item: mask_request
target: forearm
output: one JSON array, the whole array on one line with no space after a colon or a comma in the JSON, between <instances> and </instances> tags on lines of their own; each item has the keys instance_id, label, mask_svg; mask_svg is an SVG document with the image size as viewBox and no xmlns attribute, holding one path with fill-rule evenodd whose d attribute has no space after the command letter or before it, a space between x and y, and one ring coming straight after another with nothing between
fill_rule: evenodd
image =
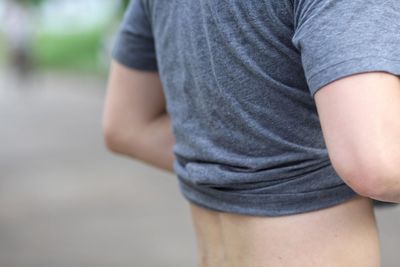
<instances>
[{"instance_id":1,"label":"forearm","mask_svg":"<svg viewBox=\"0 0 400 267\"><path fill-rule=\"evenodd\" d=\"M114 136L113 140L109 146L111 150L117 153L126 155L158 168L173 172L173 162L175 158L173 151L173 146L175 143L175 138L171 129L171 121L169 116L166 112L151 121L146 123L141 126L136 126L136 129L130 131L126 129L124 134Z\"/></svg>"},{"instance_id":2,"label":"forearm","mask_svg":"<svg viewBox=\"0 0 400 267\"><path fill-rule=\"evenodd\" d=\"M137 141L136 148L132 153L135 157L137 159L149 164L153 165L157 167L168 171L173 172L173 162L175 158L173 151L173 146L175 143L175 138L172 132L171 127L171 121L170 117L166 112L164 114L158 117L146 126L144 126L143 131L141 131Z\"/></svg>"}]
</instances>

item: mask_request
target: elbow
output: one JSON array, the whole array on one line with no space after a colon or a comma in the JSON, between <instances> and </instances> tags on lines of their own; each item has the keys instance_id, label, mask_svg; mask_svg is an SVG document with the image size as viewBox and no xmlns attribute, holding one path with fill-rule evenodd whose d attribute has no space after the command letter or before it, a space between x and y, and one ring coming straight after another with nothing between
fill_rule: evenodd
<instances>
[{"instance_id":1,"label":"elbow","mask_svg":"<svg viewBox=\"0 0 400 267\"><path fill-rule=\"evenodd\" d=\"M103 126L103 135L104 143L107 149L112 152L119 154L127 154L129 150L129 148L134 140L134 138L131 138L129 133L127 130L115 127Z\"/></svg>"},{"instance_id":2,"label":"elbow","mask_svg":"<svg viewBox=\"0 0 400 267\"><path fill-rule=\"evenodd\" d=\"M358 194L362 196L382 201L393 202L400 202L400 164L395 166L388 164L388 161L381 161L374 159L373 161L369 160L357 165L356 167L352 166L343 166L336 168L339 174L346 184L347 184Z\"/></svg>"},{"instance_id":3,"label":"elbow","mask_svg":"<svg viewBox=\"0 0 400 267\"><path fill-rule=\"evenodd\" d=\"M361 176L358 176L358 180L352 183L352 189L358 194L365 197L378 200L391 202L398 201L394 199L399 197L396 196L400 196L400 190L398 182L396 186L396 180L390 178L386 175L381 173L379 174L373 174Z\"/></svg>"},{"instance_id":4,"label":"elbow","mask_svg":"<svg viewBox=\"0 0 400 267\"><path fill-rule=\"evenodd\" d=\"M104 143L106 147L108 150L116 153L120 153L121 151L121 147L123 147L123 139L121 133L113 128L108 127L103 127L103 135Z\"/></svg>"},{"instance_id":5,"label":"elbow","mask_svg":"<svg viewBox=\"0 0 400 267\"><path fill-rule=\"evenodd\" d=\"M373 182L368 186L361 186L353 190L360 195L366 197L376 200L385 202L400 203L400 186L398 180L386 180L385 181L386 177L383 178L379 177L380 178L375 178Z\"/></svg>"}]
</instances>

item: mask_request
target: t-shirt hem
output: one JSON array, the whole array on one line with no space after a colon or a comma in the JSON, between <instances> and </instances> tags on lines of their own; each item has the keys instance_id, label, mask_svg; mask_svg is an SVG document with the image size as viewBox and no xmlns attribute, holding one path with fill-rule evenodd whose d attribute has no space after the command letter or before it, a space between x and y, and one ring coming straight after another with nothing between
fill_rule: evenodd
<instances>
[{"instance_id":1,"label":"t-shirt hem","mask_svg":"<svg viewBox=\"0 0 400 267\"><path fill-rule=\"evenodd\" d=\"M308 85L313 98L318 90L330 83L341 78L355 74L360 73L368 72L381 71L387 72L396 75L400 75L400 60L389 59L382 56L365 56L367 57L354 58L341 62L335 64L325 68L312 75L308 79Z\"/></svg>"},{"instance_id":2,"label":"t-shirt hem","mask_svg":"<svg viewBox=\"0 0 400 267\"><path fill-rule=\"evenodd\" d=\"M196 186L185 181L178 176L179 186L182 194L188 201L205 208L221 212L225 212L253 216L268 216L273 217L298 214L303 213L310 212L334 206L340 204L349 200L357 195L352 189L345 184L322 190L309 192L299 193L282 194L278 193L274 194L237 194L230 192L216 192L205 187Z\"/></svg>"}]
</instances>

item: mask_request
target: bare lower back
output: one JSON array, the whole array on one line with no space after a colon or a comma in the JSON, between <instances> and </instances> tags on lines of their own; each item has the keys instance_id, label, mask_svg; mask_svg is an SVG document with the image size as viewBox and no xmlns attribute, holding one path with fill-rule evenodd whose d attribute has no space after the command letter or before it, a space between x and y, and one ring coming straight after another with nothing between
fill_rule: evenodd
<instances>
[{"instance_id":1,"label":"bare lower back","mask_svg":"<svg viewBox=\"0 0 400 267\"><path fill-rule=\"evenodd\" d=\"M333 207L308 213L278 217L258 217L216 212L191 204L192 217L198 243L199 267L318 267L380 267L380 250L378 233L371 199L357 196L349 201Z\"/></svg>"}]
</instances>

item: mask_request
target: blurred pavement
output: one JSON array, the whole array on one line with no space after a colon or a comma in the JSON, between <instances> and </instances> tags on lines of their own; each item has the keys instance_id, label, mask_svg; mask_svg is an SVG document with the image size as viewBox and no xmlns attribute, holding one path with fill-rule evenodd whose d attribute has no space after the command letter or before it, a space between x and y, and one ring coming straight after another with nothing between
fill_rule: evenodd
<instances>
[{"instance_id":1,"label":"blurred pavement","mask_svg":"<svg viewBox=\"0 0 400 267\"><path fill-rule=\"evenodd\" d=\"M38 74L27 83L17 83L10 73L0 71L0 267L125 267L129 266L148 267L195 267L195 243L187 204L179 192L176 179L173 175L121 156L110 154L104 146L101 130L101 117L105 85L105 79L84 76L80 77L57 74ZM377 215L381 233L383 252L383 267L400 267L400 207L378 209Z\"/></svg>"},{"instance_id":2,"label":"blurred pavement","mask_svg":"<svg viewBox=\"0 0 400 267\"><path fill-rule=\"evenodd\" d=\"M122 156L113 155L104 148L100 124L105 85L105 81L88 77L80 77L52 74L34 76L26 85L22 83L17 84L10 74L2 71L0 78L0 267L154 267L158 266L177 267L195 266L195 247L188 207L178 190L175 176Z\"/></svg>"}]
</instances>

